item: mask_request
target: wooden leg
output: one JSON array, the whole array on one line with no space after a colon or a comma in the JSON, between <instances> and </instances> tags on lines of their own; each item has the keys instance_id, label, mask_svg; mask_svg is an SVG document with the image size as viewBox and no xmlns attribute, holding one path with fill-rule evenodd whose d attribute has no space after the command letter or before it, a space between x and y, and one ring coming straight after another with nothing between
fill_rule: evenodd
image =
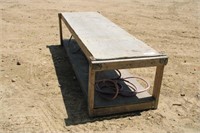
<instances>
[{"instance_id":1,"label":"wooden leg","mask_svg":"<svg viewBox=\"0 0 200 133\"><path fill-rule=\"evenodd\" d=\"M158 105L159 98L161 86L163 74L164 69L164 65L160 65L162 66L157 66L156 71L156 73L154 83L153 92L153 96L155 99L155 101L154 108L157 109Z\"/></svg>"},{"instance_id":2,"label":"wooden leg","mask_svg":"<svg viewBox=\"0 0 200 133\"><path fill-rule=\"evenodd\" d=\"M92 70L91 66L89 66L89 73L88 88L88 107L89 115L92 116L93 116L94 112L94 96L95 82L95 72L96 71Z\"/></svg>"},{"instance_id":3,"label":"wooden leg","mask_svg":"<svg viewBox=\"0 0 200 133\"><path fill-rule=\"evenodd\" d=\"M63 41L62 28L62 24L61 19L62 15L61 17L62 14L60 13L58 14L59 20L59 24L60 38L60 43L62 47L63 45Z\"/></svg>"}]
</instances>

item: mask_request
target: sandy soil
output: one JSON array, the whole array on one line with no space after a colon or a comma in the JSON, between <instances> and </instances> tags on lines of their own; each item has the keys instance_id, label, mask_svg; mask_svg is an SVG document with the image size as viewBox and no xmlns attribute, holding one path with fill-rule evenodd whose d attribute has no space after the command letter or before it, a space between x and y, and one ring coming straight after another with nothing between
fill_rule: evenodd
<instances>
[{"instance_id":1,"label":"sandy soil","mask_svg":"<svg viewBox=\"0 0 200 133\"><path fill-rule=\"evenodd\" d=\"M132 132L141 133L145 132L166 133L173 133L177 132L194 133L200 132L200 29L200 0L108 0L110 1L102 0L33 0L0 0L1 17L0 22L1 43L0 44L0 133L49 132L115 132ZM88 118L86 101L80 91L80 87L77 81L73 78L74 74L64 50L59 45L59 38L57 13L65 11L98 11L105 16L136 37L142 40L155 49L166 53L169 57L169 62L165 70L158 109L154 110L144 111L105 117L93 118ZM146 76L146 78L151 79L152 70L139 71ZM71 36L65 27L65 37Z\"/></svg>"}]
</instances>

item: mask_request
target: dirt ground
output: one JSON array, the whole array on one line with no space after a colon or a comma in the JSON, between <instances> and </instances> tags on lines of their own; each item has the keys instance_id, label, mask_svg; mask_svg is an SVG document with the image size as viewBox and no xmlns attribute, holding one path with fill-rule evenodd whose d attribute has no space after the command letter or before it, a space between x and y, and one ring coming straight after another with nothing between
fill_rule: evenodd
<instances>
[{"instance_id":1,"label":"dirt ground","mask_svg":"<svg viewBox=\"0 0 200 133\"><path fill-rule=\"evenodd\" d=\"M144 133L148 132L161 133L200 133L200 0L95 0L25 0L0 0L0 7L1 11L0 15L0 32L1 36L0 51L0 133L21 133L38 132L42 133L83 132L111 132L115 133L122 132L127 132ZM98 11L105 16L133 35L158 51L166 53L169 57L169 61L165 69L158 109L104 117L90 118L87 113L87 105L79 86L78 82L74 78L74 74L64 50L60 45L59 37L57 12L67 12L69 11ZM152 72L145 69L137 72L146 75L146 78L151 80ZM65 37L71 36L65 27L64 33Z\"/></svg>"}]
</instances>

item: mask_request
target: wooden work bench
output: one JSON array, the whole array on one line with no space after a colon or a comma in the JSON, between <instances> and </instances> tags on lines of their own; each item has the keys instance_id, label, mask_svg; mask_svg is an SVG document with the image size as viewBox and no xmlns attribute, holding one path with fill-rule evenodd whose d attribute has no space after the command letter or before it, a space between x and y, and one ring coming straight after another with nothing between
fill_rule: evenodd
<instances>
[{"instance_id":1,"label":"wooden work bench","mask_svg":"<svg viewBox=\"0 0 200 133\"><path fill-rule=\"evenodd\" d=\"M65 13L58 13L59 19L60 37L61 45L64 45L75 73L79 82L83 92L87 99L89 115L92 116L97 116L113 114L125 112L129 112L138 110L153 109L157 109L160 91L163 74L164 67L168 61L168 57L158 52L147 45L143 42L137 39L115 24L100 14L96 12L67 12ZM132 97L125 97L119 96L114 100L106 100L99 96L95 90L95 80L105 78L109 78L116 75L115 69L122 69L122 76L128 76L130 75L128 71L123 69L136 68L140 68L144 67L156 67L155 77L154 82L152 95L146 91L138 94ZM63 39L62 30L62 21L65 24L71 33L77 44L64 43ZM140 89L144 88L135 80L131 81ZM129 89L127 85L125 89Z\"/></svg>"}]
</instances>

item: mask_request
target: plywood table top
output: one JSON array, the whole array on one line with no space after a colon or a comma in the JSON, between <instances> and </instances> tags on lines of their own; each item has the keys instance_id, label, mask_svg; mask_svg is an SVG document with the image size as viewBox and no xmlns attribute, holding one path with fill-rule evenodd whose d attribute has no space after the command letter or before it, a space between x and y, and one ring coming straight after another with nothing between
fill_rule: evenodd
<instances>
[{"instance_id":1,"label":"plywood table top","mask_svg":"<svg viewBox=\"0 0 200 133\"><path fill-rule=\"evenodd\" d=\"M118 26L100 14L96 12L68 12L66 13L62 13L62 15L65 20L70 28L74 31L77 36L81 41L84 46L89 52L94 60L103 60L124 59L134 58L149 57L155 57L163 55L161 54L143 42L137 39L123 29Z\"/></svg>"}]
</instances>

